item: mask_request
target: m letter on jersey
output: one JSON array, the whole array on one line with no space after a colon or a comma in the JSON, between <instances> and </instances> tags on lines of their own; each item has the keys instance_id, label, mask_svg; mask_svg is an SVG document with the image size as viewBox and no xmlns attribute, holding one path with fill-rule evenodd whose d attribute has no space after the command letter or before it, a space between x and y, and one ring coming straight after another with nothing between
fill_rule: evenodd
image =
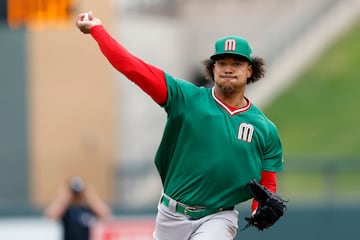
<instances>
[{"instance_id":1,"label":"m letter on jersey","mask_svg":"<svg viewBox=\"0 0 360 240\"><path fill-rule=\"evenodd\" d=\"M253 125L245 123L241 123L239 127L238 138L238 139L243 141L248 142L250 143L252 140L254 129Z\"/></svg>"},{"instance_id":2,"label":"m letter on jersey","mask_svg":"<svg viewBox=\"0 0 360 240\"><path fill-rule=\"evenodd\" d=\"M232 39L229 39L225 41L225 43L224 50L226 51L235 51L236 49L236 41Z\"/></svg>"}]
</instances>

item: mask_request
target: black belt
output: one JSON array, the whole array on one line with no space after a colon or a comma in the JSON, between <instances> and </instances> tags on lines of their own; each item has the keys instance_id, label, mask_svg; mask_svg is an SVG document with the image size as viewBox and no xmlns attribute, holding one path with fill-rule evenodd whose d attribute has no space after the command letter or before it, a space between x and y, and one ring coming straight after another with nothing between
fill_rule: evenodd
<instances>
[{"instance_id":1,"label":"black belt","mask_svg":"<svg viewBox=\"0 0 360 240\"><path fill-rule=\"evenodd\" d=\"M224 208L215 209L211 209L204 207L191 207L174 200L172 200L176 202L176 206L175 208L176 212L180 213L186 216L191 219L195 219L193 220L199 219L208 215L227 210L233 210L235 206ZM169 207L171 198L165 195L163 195L161 201L161 203L165 205L167 207Z\"/></svg>"}]
</instances>

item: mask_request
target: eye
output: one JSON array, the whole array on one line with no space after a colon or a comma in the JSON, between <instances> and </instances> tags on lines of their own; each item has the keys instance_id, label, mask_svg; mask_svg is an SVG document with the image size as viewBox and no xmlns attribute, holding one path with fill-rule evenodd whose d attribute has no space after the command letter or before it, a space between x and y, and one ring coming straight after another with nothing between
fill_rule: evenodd
<instances>
[{"instance_id":1,"label":"eye","mask_svg":"<svg viewBox=\"0 0 360 240\"><path fill-rule=\"evenodd\" d=\"M225 64L225 62L223 61L219 61L216 63L220 66L224 66Z\"/></svg>"}]
</instances>

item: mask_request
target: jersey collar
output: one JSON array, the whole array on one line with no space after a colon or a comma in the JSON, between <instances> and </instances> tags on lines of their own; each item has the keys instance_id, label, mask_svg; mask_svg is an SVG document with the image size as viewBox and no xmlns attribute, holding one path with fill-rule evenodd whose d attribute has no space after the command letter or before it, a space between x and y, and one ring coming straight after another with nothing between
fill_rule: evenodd
<instances>
[{"instance_id":1,"label":"jersey collar","mask_svg":"<svg viewBox=\"0 0 360 240\"><path fill-rule=\"evenodd\" d=\"M245 97L245 98L247 101L247 105L243 106L245 107L234 109L236 110L231 110L228 106L219 99L216 97L214 87L212 89L212 95L216 102L223 108L232 116L242 112L246 111L250 108L251 104L250 100Z\"/></svg>"}]
</instances>

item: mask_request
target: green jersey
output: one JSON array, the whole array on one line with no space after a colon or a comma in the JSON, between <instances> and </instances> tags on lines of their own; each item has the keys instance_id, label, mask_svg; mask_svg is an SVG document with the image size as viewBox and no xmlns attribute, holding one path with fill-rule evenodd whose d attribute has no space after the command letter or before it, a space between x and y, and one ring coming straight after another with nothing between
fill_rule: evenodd
<instances>
[{"instance_id":1,"label":"green jersey","mask_svg":"<svg viewBox=\"0 0 360 240\"><path fill-rule=\"evenodd\" d=\"M168 95L167 102L162 106L167 114L167 121L161 142L155 158L155 163L162 181L165 194L178 201L190 206L204 206L210 208L218 208L234 206L253 197L246 186L250 179L260 180L262 170L271 171L282 171L282 148L276 127L257 107L250 103L245 107L232 112L214 95L214 89L198 87L191 83L180 79L176 79L165 72Z\"/></svg>"}]
</instances>

